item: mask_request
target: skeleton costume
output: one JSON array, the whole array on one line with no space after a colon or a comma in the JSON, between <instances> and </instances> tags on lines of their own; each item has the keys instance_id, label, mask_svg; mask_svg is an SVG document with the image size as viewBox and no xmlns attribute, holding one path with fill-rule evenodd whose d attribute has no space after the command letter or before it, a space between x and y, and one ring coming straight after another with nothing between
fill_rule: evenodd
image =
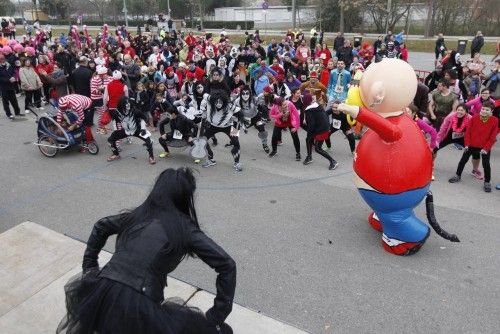
<instances>
[{"instance_id":1,"label":"skeleton costume","mask_svg":"<svg viewBox=\"0 0 500 334\"><path fill-rule=\"evenodd\" d=\"M108 139L108 141L111 147L113 154L112 156L108 158L108 161L113 161L120 158L118 149L116 143L118 140L133 136L143 140L149 154L151 164L154 164L153 145L150 137L151 133L147 130L146 125L147 117L137 108L131 105L133 101L128 99L130 98L124 96L120 98L117 108L112 111L111 114L114 120L122 125L122 129L113 132Z\"/></svg>"},{"instance_id":2,"label":"skeleton costume","mask_svg":"<svg viewBox=\"0 0 500 334\"><path fill-rule=\"evenodd\" d=\"M267 141L268 133L265 129L265 123L262 119L262 116L255 103L255 101L251 93L251 89L247 86L245 86L241 89L240 93L233 103L232 107L235 113L237 112L241 112L243 119L243 128L246 134L248 128L254 126L258 131L258 136L261 140L263 149L267 153L271 152L270 151Z\"/></svg>"},{"instance_id":3,"label":"skeleton costume","mask_svg":"<svg viewBox=\"0 0 500 334\"><path fill-rule=\"evenodd\" d=\"M213 94L211 94L204 113L207 123L204 134L207 138L211 138L217 133L221 132L226 134L229 138L232 145L231 153L232 153L234 160L234 167L236 171L242 171L242 167L239 161L240 159L240 149L238 123L238 118L241 117L241 113L230 106L229 96L223 92L217 91ZM216 165L216 163L213 159L214 154L210 147L211 146L207 143L208 158L202 166L206 168L212 166Z\"/></svg>"}]
</instances>

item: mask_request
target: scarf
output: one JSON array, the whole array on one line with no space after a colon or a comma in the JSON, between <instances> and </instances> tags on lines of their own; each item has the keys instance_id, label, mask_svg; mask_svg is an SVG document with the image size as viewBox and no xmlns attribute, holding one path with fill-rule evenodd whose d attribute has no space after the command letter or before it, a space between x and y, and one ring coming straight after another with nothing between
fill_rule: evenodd
<instances>
[{"instance_id":1,"label":"scarf","mask_svg":"<svg viewBox=\"0 0 500 334\"><path fill-rule=\"evenodd\" d=\"M460 127L458 127L458 114L456 114L453 116L452 123L452 131L456 133L460 133L464 132L468 122L465 115L462 118L462 123Z\"/></svg>"}]
</instances>

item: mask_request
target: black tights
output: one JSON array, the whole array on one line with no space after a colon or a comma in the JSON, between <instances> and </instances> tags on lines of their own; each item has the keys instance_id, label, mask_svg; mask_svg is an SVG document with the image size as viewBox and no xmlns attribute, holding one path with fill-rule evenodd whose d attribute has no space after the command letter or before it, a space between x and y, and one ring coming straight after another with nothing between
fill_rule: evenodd
<instances>
[{"instance_id":1,"label":"black tights","mask_svg":"<svg viewBox=\"0 0 500 334\"><path fill-rule=\"evenodd\" d=\"M205 128L204 135L207 138L211 138L215 136L215 134L220 132L224 133L228 136L230 140L230 144L232 145L231 153L233 156L235 163L238 163L240 159L240 148L239 137L230 135L231 130L231 126L226 127L222 128L211 125L209 125ZM209 159L213 159L214 155L212 151L208 142L206 146Z\"/></svg>"},{"instance_id":2,"label":"black tights","mask_svg":"<svg viewBox=\"0 0 500 334\"><path fill-rule=\"evenodd\" d=\"M353 132L349 130L342 130L342 131L346 137L349 143L351 153L355 151L356 143L356 141ZM331 139L330 139L332 134L339 130L340 129L331 128L331 134L329 138L325 140L326 146L329 148L331 148Z\"/></svg>"},{"instance_id":3,"label":"black tights","mask_svg":"<svg viewBox=\"0 0 500 334\"><path fill-rule=\"evenodd\" d=\"M307 136L306 139L307 156L311 158L312 152L312 147L314 146L316 152L332 163L332 162L336 162L335 161L326 151L322 149L322 146L324 141L315 141L313 137Z\"/></svg>"},{"instance_id":4,"label":"black tights","mask_svg":"<svg viewBox=\"0 0 500 334\"><path fill-rule=\"evenodd\" d=\"M272 150L277 152L277 148L278 142L281 138L281 135L283 128L275 126L273 130L272 138L271 143L272 141ZM297 131L294 132L290 131L294 128L290 127L289 129L292 138L296 153L300 153L300 142Z\"/></svg>"},{"instance_id":5,"label":"black tights","mask_svg":"<svg viewBox=\"0 0 500 334\"><path fill-rule=\"evenodd\" d=\"M469 147L464 153L458 165L456 173L460 177L466 164L471 156L475 159L479 159L479 155L482 159L482 164L484 172L484 182L490 182L491 178L490 153L480 155L480 154L481 148Z\"/></svg>"}]
</instances>

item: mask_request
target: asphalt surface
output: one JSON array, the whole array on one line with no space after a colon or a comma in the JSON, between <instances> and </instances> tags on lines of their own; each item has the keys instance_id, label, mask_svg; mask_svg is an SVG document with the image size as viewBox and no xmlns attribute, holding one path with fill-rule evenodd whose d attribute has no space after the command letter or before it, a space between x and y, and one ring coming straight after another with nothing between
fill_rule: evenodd
<instances>
[{"instance_id":1,"label":"asphalt surface","mask_svg":"<svg viewBox=\"0 0 500 334\"><path fill-rule=\"evenodd\" d=\"M278 156L270 160L262 150L256 132L252 130L241 138L243 173L233 171L230 151L223 146L228 140L219 134L219 144L214 151L218 165L207 170L192 164L187 151L173 149L173 156L149 166L145 148L135 139L132 145L123 144L122 160L111 163L105 162L109 152L104 136L96 135L101 151L96 157L74 151L62 152L54 158L44 158L32 143L36 138L36 125L32 119L9 121L2 111L0 115L1 174L0 213L0 233L28 219L75 238L86 240L95 221L100 218L137 205L144 199L155 178L164 168L188 166L198 169L197 206L202 228L234 257L238 266L237 303L315 333L497 333L500 326L500 262L498 242L500 233L500 191L494 189L491 194L483 193L481 182L469 175L471 168L469 162L460 184L448 184L447 179L453 174L462 152L450 146L439 152L435 168L436 181L432 184L438 220L444 228L460 237L461 243L450 243L433 233L419 253L410 257L397 257L384 252L380 244L380 233L374 231L366 222L369 210L353 186L352 160L346 139L338 133L333 136L333 155L341 164L335 171L329 171L327 160L313 153L314 163L308 166L294 160L295 154L289 133L283 133L283 145L278 148ZM172 275L214 293L216 273L197 259L187 259ZM492 154L492 183L500 183L500 147L497 143ZM305 157L305 132L300 132L302 151ZM424 208L421 204L416 211L425 220ZM159 144L155 144L155 155L160 152ZM105 249L113 250L113 241Z\"/></svg>"}]
</instances>

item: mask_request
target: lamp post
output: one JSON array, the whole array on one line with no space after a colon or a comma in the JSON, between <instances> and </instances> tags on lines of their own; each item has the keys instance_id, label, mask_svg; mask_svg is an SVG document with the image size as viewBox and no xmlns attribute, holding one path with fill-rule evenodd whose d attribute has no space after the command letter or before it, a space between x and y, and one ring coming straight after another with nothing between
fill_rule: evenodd
<instances>
[{"instance_id":1,"label":"lamp post","mask_svg":"<svg viewBox=\"0 0 500 334\"><path fill-rule=\"evenodd\" d=\"M292 0L292 21L293 29L295 32L296 26L296 0Z\"/></svg>"},{"instance_id":2,"label":"lamp post","mask_svg":"<svg viewBox=\"0 0 500 334\"><path fill-rule=\"evenodd\" d=\"M123 0L123 11L125 18L125 25L128 29L128 13L126 5L126 0Z\"/></svg>"}]
</instances>

